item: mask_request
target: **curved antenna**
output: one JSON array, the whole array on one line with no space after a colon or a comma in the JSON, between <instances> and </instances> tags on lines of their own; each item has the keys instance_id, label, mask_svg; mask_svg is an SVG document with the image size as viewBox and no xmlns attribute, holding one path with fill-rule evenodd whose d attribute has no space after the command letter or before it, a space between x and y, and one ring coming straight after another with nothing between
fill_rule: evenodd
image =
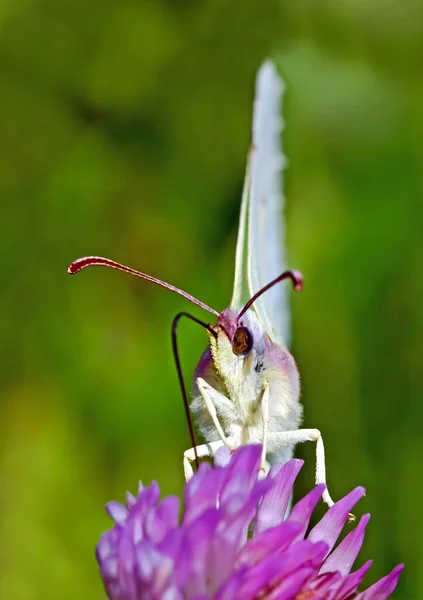
<instances>
[{"instance_id":1,"label":"curved antenna","mask_svg":"<svg viewBox=\"0 0 423 600\"><path fill-rule=\"evenodd\" d=\"M259 297L265 292L276 284L285 279L290 278L293 284L294 290L298 292L302 290L303 286L303 277L300 271L294 270L289 270L284 272L276 278L266 285L253 295L250 299L241 310L237 317L238 321L257 299Z\"/></svg>"},{"instance_id":2,"label":"curved antenna","mask_svg":"<svg viewBox=\"0 0 423 600\"><path fill-rule=\"evenodd\" d=\"M188 398L182 372L177 343L177 326L181 317L185 316L203 327L212 335L216 338L217 334L211 326L207 324L186 312L180 312L175 317L172 324L172 345L176 367L184 404L185 412L189 430L192 446L194 450L196 469L199 465L194 430L190 412Z\"/></svg>"},{"instance_id":3,"label":"curved antenna","mask_svg":"<svg viewBox=\"0 0 423 600\"><path fill-rule=\"evenodd\" d=\"M146 274L140 272L131 268L109 259L96 256L87 256L76 260L68 266L67 271L70 274L75 274L87 267L94 266L104 266L119 270L136 276L156 284L180 295L192 303L209 312L217 316L219 313L191 295L176 287L170 284Z\"/></svg>"}]
</instances>

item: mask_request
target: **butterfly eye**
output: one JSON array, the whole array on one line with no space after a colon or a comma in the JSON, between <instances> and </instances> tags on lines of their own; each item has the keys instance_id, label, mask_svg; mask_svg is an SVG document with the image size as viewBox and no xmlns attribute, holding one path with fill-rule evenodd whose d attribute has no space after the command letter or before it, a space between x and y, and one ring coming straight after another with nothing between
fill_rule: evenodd
<instances>
[{"instance_id":1,"label":"butterfly eye","mask_svg":"<svg viewBox=\"0 0 423 600\"><path fill-rule=\"evenodd\" d=\"M237 355L244 355L250 352L253 345L253 341L252 336L249 330L245 327L238 327L234 335L232 343L232 348L233 352Z\"/></svg>"}]
</instances>

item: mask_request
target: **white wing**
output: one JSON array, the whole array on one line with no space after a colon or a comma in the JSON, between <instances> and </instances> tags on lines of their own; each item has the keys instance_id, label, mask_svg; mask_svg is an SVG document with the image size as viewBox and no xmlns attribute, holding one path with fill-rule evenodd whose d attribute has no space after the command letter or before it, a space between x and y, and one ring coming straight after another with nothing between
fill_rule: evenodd
<instances>
[{"instance_id":1,"label":"white wing","mask_svg":"<svg viewBox=\"0 0 423 600\"><path fill-rule=\"evenodd\" d=\"M240 214L240 219L238 231L235 262L235 270L233 292L231 303L231 307L238 308L245 304L249 300L250 294L247 278L248 244L248 233L247 229L248 221L248 210L251 182L251 158L249 153L247 160L247 164L243 190Z\"/></svg>"},{"instance_id":2,"label":"white wing","mask_svg":"<svg viewBox=\"0 0 423 600\"><path fill-rule=\"evenodd\" d=\"M283 158L280 143L280 135L282 127L281 102L283 91L283 84L272 62L264 62L258 73L256 83L256 93L254 105L252 146L248 159L243 195L237 245L234 288L231 306L240 306L266 284L283 272L285 266L284 245L282 179ZM288 344L290 335L290 324L286 284L281 283L266 292L255 302L254 307L266 331L272 339ZM246 289L248 280L248 294Z\"/></svg>"}]
</instances>

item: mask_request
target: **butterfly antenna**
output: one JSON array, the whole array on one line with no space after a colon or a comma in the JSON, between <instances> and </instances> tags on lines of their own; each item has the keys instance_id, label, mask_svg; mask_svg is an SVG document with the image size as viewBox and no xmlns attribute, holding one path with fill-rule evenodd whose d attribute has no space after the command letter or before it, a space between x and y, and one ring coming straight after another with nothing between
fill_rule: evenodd
<instances>
[{"instance_id":1,"label":"butterfly antenna","mask_svg":"<svg viewBox=\"0 0 423 600\"><path fill-rule=\"evenodd\" d=\"M219 313L191 295L176 287L170 284L158 279L106 258L95 256L89 256L78 259L70 264L67 269L67 272L71 274L75 274L84 269L91 266L103 266L113 268L136 276L156 284L176 293L203 309L217 316Z\"/></svg>"},{"instance_id":2,"label":"butterfly antenna","mask_svg":"<svg viewBox=\"0 0 423 600\"><path fill-rule=\"evenodd\" d=\"M182 312L176 315L172 324L172 345L177 372L182 395L184 404L185 412L189 430L192 445L194 452L196 468L200 465L199 464L194 429L190 412L188 398L184 381L182 371L177 342L177 326L181 317L186 317L200 325L208 331L212 336L217 337L216 333L212 327L188 313Z\"/></svg>"},{"instance_id":3,"label":"butterfly antenna","mask_svg":"<svg viewBox=\"0 0 423 600\"><path fill-rule=\"evenodd\" d=\"M276 284L280 282L285 279L291 279L294 289L297 293L303 289L303 277L300 271L294 270L288 270L283 273L266 285L253 295L250 299L241 310L237 317L238 321L257 299L264 293Z\"/></svg>"}]
</instances>

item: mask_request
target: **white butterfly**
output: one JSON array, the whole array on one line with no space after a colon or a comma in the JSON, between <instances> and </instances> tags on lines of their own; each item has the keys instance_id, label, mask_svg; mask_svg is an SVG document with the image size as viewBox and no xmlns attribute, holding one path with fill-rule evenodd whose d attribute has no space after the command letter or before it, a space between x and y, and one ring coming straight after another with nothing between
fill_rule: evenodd
<instances>
[{"instance_id":1,"label":"white butterfly","mask_svg":"<svg viewBox=\"0 0 423 600\"><path fill-rule=\"evenodd\" d=\"M318 429L299 429L302 418L299 375L295 362L286 345L290 336L286 286L275 284L289 277L298 291L302 286L302 275L296 271L284 271L283 200L281 193L283 159L280 149L282 83L273 64L266 61L258 72L254 108L252 146L248 157L237 242L234 287L230 307L219 313L182 290L162 281L101 257L87 257L77 260L67 268L72 274L88 266L101 265L116 268L151 281L183 296L195 304L217 316L217 325L210 326L184 312L176 316L173 329L178 372L188 409L176 345L176 326L181 316L188 316L205 327L209 333L210 345L201 358L195 372L191 409L206 443L184 452L184 470L187 480L193 474L192 463L198 457L211 456L224 444L232 448L249 443L262 443L262 469L265 474L272 462L285 462L291 457L296 444L307 441L316 441L316 483L327 483L323 441ZM326 489L323 499L330 506L334 503Z\"/></svg>"}]
</instances>

